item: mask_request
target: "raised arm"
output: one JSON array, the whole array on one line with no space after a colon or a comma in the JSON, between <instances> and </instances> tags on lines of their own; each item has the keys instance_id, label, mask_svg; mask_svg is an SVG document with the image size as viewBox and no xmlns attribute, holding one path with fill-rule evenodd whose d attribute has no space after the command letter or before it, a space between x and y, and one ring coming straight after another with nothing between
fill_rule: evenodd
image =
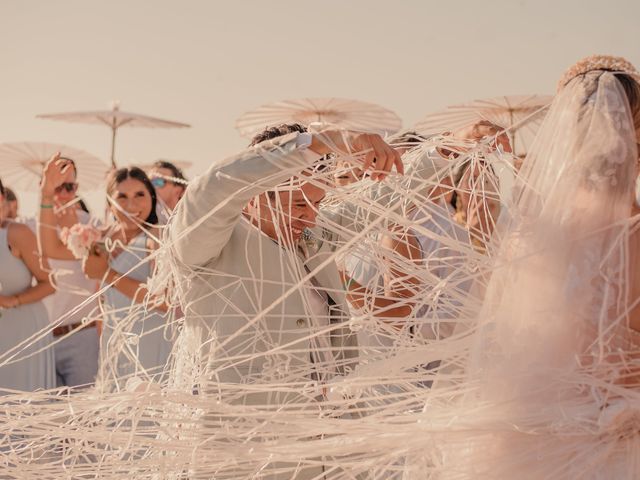
<instances>
[{"instance_id":1,"label":"raised arm","mask_svg":"<svg viewBox=\"0 0 640 480\"><path fill-rule=\"evenodd\" d=\"M60 158L60 154L58 151L49 161L46 165L43 171L43 175L40 187L41 191L40 204L37 229L38 247L41 257L66 260L72 260L76 258L73 255L66 247L60 239L57 230L56 214L54 211L54 197L55 189L65 181L65 177L68 169L72 167L71 163Z\"/></svg>"},{"instance_id":2,"label":"raised arm","mask_svg":"<svg viewBox=\"0 0 640 480\"><path fill-rule=\"evenodd\" d=\"M312 134L290 134L260 144L222 162L216 163L203 175L190 183L178 207L169 229L169 238L176 256L181 262L190 265L202 265L218 256L230 238L234 227L241 217L243 209L252 198L275 187L310 166L322 156L333 151L364 152L363 169L372 168L375 157L375 178L381 181L394 166L402 172L402 166L399 156L378 135L362 134L348 134L338 131L325 131Z\"/></svg>"},{"instance_id":3,"label":"raised arm","mask_svg":"<svg viewBox=\"0 0 640 480\"><path fill-rule=\"evenodd\" d=\"M276 186L313 163L320 157L308 149L311 140L309 135L293 133L268 142L264 142L237 155L212 165L207 172L190 182L169 226L169 237L174 253L181 262L190 265L202 265L218 256L229 240L235 225L241 218L243 209L253 197Z\"/></svg>"},{"instance_id":4,"label":"raised arm","mask_svg":"<svg viewBox=\"0 0 640 480\"><path fill-rule=\"evenodd\" d=\"M149 291L146 284L148 280L140 281L120 273L110 267L108 255L101 247L95 246L88 256L83 259L82 267L87 278L103 282L103 284L112 284L115 289L134 301L134 303L148 303L149 307L157 309L165 312L169 309L162 298L149 295ZM155 241L148 239L146 247L150 251L156 250L158 246ZM157 238L159 233L156 229L152 229L153 236ZM154 271L153 262L151 262L151 271Z\"/></svg>"}]
</instances>

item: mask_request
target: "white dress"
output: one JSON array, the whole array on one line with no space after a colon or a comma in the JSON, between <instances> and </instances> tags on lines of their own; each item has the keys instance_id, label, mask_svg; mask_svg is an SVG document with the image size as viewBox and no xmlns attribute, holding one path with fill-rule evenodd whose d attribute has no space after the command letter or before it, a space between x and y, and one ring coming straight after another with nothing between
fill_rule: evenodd
<instances>
[{"instance_id":1,"label":"white dress","mask_svg":"<svg viewBox=\"0 0 640 480\"><path fill-rule=\"evenodd\" d=\"M0 309L0 323L1 327L0 344L0 364L7 362L14 355L12 360L23 359L0 367L0 388L30 391L55 387L55 365L53 348L47 348L53 340L50 332L33 341L33 337L46 331L49 326L47 313L43 303L39 301L9 309ZM10 296L18 294L31 286L33 277L31 273L22 261L14 256L10 251L7 238L8 228L0 228L0 295ZM11 354L5 356L10 349L28 340L28 347L22 347ZM30 356L35 352L44 348L42 352Z\"/></svg>"},{"instance_id":2,"label":"white dress","mask_svg":"<svg viewBox=\"0 0 640 480\"><path fill-rule=\"evenodd\" d=\"M96 282L87 278L83 273L81 260L64 260L48 258L50 268L54 273L55 277L54 282L58 289L53 294L42 300L49 314L49 319L52 323L69 312L75 309L82 303L84 304L82 308L62 321L59 325L69 325L82 322L87 317L94 319L98 305L97 300L87 301L85 300L96 291ZM79 223L84 224L92 223L90 215L81 210L78 214Z\"/></svg>"}]
</instances>

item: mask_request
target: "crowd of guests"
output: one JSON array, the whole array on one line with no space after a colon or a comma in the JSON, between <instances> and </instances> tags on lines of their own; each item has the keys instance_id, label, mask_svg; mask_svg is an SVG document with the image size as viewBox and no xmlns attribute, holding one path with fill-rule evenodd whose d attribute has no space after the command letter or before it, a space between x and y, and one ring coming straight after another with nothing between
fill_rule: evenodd
<instances>
[{"instance_id":1,"label":"crowd of guests","mask_svg":"<svg viewBox=\"0 0 640 480\"><path fill-rule=\"evenodd\" d=\"M170 215L186 188L187 182L181 170L170 162L157 161L147 173L138 167L122 168L111 172L107 184L108 218L106 222L91 214L78 194L78 165L71 159L56 155L45 166L42 175L39 210L36 218L19 217L18 200L13 190L0 184L0 319L5 327L0 344L0 352L6 365L0 367L0 389L28 391L58 387L81 387L94 383L101 363L109 361L106 354L110 336L117 323L138 303L141 315L135 326L142 339L135 352L143 367L152 371L166 362L171 346L160 328L166 308L159 304L154 310L146 304L144 284L153 271L150 263L138 264L157 247L160 226ZM102 247L95 247L85 259L76 258L62 240L60 233L78 223L94 226L103 233Z\"/></svg>"},{"instance_id":2,"label":"crowd of guests","mask_svg":"<svg viewBox=\"0 0 640 480\"><path fill-rule=\"evenodd\" d=\"M108 213L106 222L90 213L84 201L78 195L78 166L72 159L56 155L44 166L40 188L40 202L36 218L19 217L16 194L6 185L0 191L2 232L3 236L0 305L3 320L7 325L0 349L3 359L11 358L15 360L0 368L0 388L30 390L65 386L76 387L93 384L102 364L111 375L125 375L134 371L135 363L148 372L159 372L169 356L172 344L163 328L169 307L160 300L150 305L146 282L154 272L154 261L144 261L159 246L162 229L186 192L187 182L181 169L166 161L157 161L148 172L136 167L121 168L110 173L106 186ZM481 238L482 230L464 222L467 211L478 210L469 196L469 172L463 164L456 177L442 180L445 191L441 200L445 229L472 232L471 238ZM98 226L104 238L84 259L77 258L61 239L61 232L77 224ZM406 132L391 139L392 147L376 136L376 143L399 157L396 162L402 170L401 156L417 147L427 139L413 132ZM366 280L347 270L341 272L342 282L347 285L350 305L355 310L362 306ZM363 168L338 162L335 166L334 187L341 188L370 176ZM128 355L123 355L123 348L108 344L125 318L136 319L126 333L138 335L140 340ZM306 128L298 123L267 129L252 140L251 148L292 132L306 133ZM460 139L476 141L498 132L498 127L485 122L480 122L471 128L457 133ZM406 304L395 309L389 298L378 298L375 303L385 317L405 317L409 315ZM294 242L306 228L314 225L313 221L303 220L294 234ZM416 251L438 247L416 237ZM404 242L397 242L391 247L409 257L410 251L403 251ZM433 152L437 156L448 158L452 152ZM456 214L461 226L452 227L455 221ZM308 204L305 208L317 209L317 205ZM325 146L326 155L335 153ZM197 250L207 256L208 249ZM505 135L501 140L508 149ZM480 202L493 202L487 197Z\"/></svg>"}]
</instances>

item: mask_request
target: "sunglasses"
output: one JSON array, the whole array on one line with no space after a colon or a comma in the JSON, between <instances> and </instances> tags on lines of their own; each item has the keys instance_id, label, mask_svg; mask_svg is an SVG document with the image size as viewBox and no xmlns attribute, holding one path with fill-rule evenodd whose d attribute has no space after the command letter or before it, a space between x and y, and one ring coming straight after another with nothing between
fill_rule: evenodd
<instances>
[{"instance_id":1,"label":"sunglasses","mask_svg":"<svg viewBox=\"0 0 640 480\"><path fill-rule=\"evenodd\" d=\"M160 188L164 187L167 183L167 182L168 181L163 178L157 177L155 177L151 179L151 184L156 188Z\"/></svg>"},{"instance_id":2,"label":"sunglasses","mask_svg":"<svg viewBox=\"0 0 640 480\"><path fill-rule=\"evenodd\" d=\"M60 193L64 190L66 190L66 192L71 193L76 191L78 187L78 183L72 182L65 182L55 188L55 193Z\"/></svg>"}]
</instances>

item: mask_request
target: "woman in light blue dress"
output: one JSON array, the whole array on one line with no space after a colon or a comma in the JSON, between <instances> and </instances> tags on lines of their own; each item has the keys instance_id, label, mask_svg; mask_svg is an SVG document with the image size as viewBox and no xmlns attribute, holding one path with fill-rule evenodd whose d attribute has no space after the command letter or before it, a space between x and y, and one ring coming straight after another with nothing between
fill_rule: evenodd
<instances>
[{"instance_id":1,"label":"woman in light blue dress","mask_svg":"<svg viewBox=\"0 0 640 480\"><path fill-rule=\"evenodd\" d=\"M47 312L41 300L54 291L37 255L37 245L36 238L32 231L24 224L8 222L4 218L4 189L0 180L0 384L0 395L7 394L7 390L31 391L56 387L54 354L51 345L53 337L47 330L49 326Z\"/></svg>"},{"instance_id":2,"label":"woman in light blue dress","mask_svg":"<svg viewBox=\"0 0 640 480\"><path fill-rule=\"evenodd\" d=\"M144 172L136 167L118 169L112 173L108 181L107 192L112 212L116 220L106 237L106 248L95 247L84 263L85 275L103 281L102 287L109 286L103 295L102 308L104 313L101 339L100 376L104 386L112 383L119 388L127 385L128 379L160 380L172 347L171 334L167 324L166 304L148 294L147 283L153 271L153 265L148 256L158 246L153 238L158 238L155 190Z\"/></svg>"}]
</instances>

